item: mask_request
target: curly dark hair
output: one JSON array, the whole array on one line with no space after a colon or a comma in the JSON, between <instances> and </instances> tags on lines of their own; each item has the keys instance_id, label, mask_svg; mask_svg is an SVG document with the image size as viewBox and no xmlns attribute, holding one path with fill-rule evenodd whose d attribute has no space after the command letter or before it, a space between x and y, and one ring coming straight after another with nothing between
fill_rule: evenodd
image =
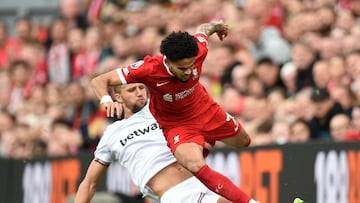
<instances>
[{"instance_id":1,"label":"curly dark hair","mask_svg":"<svg viewBox=\"0 0 360 203\"><path fill-rule=\"evenodd\" d=\"M190 58L195 57L198 53L199 49L197 45L197 43L194 37L187 32L183 32L179 31L180 32L173 32L166 37L166 38L162 40L160 47L160 52L166 56L169 60L175 62L186 58Z\"/></svg>"}]
</instances>

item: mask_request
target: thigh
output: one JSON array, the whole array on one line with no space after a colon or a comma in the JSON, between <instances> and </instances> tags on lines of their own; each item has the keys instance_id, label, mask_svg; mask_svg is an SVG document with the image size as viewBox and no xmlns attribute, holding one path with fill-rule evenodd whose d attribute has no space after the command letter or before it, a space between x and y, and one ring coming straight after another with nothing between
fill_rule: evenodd
<instances>
[{"instance_id":1,"label":"thigh","mask_svg":"<svg viewBox=\"0 0 360 203\"><path fill-rule=\"evenodd\" d=\"M165 192L161 198L161 203L182 203L186 202L187 203L217 203L219 196L208 189L197 179L194 177L188 179L177 185Z\"/></svg>"},{"instance_id":2,"label":"thigh","mask_svg":"<svg viewBox=\"0 0 360 203\"><path fill-rule=\"evenodd\" d=\"M234 136L221 139L220 141L226 144L227 145L235 147L242 147L249 146L251 141L250 137L249 136L243 127L238 134Z\"/></svg>"},{"instance_id":3,"label":"thigh","mask_svg":"<svg viewBox=\"0 0 360 203\"><path fill-rule=\"evenodd\" d=\"M205 140L209 143L214 145L215 141L220 141L224 139L238 139L236 136L240 134L242 130L242 126L240 122L234 117L219 107L214 113L211 117L211 119L208 119L207 123L204 124L203 130L205 135Z\"/></svg>"},{"instance_id":4,"label":"thigh","mask_svg":"<svg viewBox=\"0 0 360 203\"><path fill-rule=\"evenodd\" d=\"M197 130L187 124L179 124L179 127L176 127L168 129L163 129L167 142L167 144L171 150L173 154L174 154L178 146L185 143L195 143L202 147L204 149L206 149L206 146L204 136L200 134L199 130Z\"/></svg>"}]
</instances>

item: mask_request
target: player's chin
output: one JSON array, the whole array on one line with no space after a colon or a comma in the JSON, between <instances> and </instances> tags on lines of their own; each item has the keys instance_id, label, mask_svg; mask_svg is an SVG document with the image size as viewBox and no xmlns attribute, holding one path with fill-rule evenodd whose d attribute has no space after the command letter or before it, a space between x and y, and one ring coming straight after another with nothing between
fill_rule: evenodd
<instances>
[{"instance_id":1,"label":"player's chin","mask_svg":"<svg viewBox=\"0 0 360 203\"><path fill-rule=\"evenodd\" d=\"M181 78L180 81L183 82L187 82L190 78L191 77L187 77L185 78Z\"/></svg>"},{"instance_id":2,"label":"player's chin","mask_svg":"<svg viewBox=\"0 0 360 203\"><path fill-rule=\"evenodd\" d=\"M144 106L146 104L147 100L144 98L139 98L137 102L139 106Z\"/></svg>"}]
</instances>

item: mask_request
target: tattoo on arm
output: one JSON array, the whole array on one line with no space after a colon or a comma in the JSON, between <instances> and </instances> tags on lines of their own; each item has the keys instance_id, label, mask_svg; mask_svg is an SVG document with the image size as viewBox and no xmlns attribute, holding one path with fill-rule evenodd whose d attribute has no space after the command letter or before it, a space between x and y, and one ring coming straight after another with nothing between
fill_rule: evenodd
<instances>
[{"instance_id":1,"label":"tattoo on arm","mask_svg":"<svg viewBox=\"0 0 360 203\"><path fill-rule=\"evenodd\" d=\"M203 32L208 36L212 35L216 30L216 23L210 22L209 23L205 23L200 25L197 30L197 32Z\"/></svg>"}]
</instances>

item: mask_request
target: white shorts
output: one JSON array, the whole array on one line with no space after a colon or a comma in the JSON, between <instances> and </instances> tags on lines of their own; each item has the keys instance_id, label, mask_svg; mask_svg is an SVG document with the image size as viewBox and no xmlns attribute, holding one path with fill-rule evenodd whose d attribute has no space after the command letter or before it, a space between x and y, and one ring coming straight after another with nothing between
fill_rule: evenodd
<instances>
[{"instance_id":1,"label":"white shorts","mask_svg":"<svg viewBox=\"0 0 360 203\"><path fill-rule=\"evenodd\" d=\"M185 203L183 202L190 203L217 203L217 202L220 197L220 196L215 193L211 191L204 185L195 177L191 177L168 190L163 194L160 200L161 203Z\"/></svg>"}]
</instances>

